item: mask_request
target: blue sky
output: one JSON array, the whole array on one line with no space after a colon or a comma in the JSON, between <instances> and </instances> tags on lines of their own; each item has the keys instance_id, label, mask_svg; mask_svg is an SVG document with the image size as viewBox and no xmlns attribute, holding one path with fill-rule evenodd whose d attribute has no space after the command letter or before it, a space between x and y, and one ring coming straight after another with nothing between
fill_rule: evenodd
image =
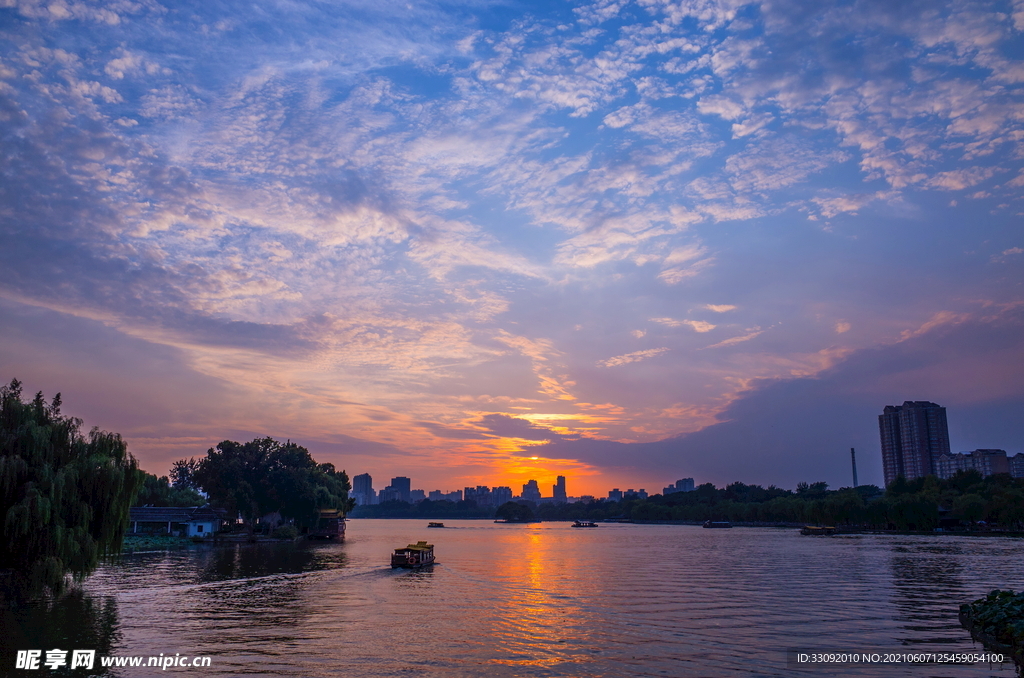
<instances>
[{"instance_id":1,"label":"blue sky","mask_svg":"<svg viewBox=\"0 0 1024 678\"><path fill-rule=\"evenodd\" d=\"M325 461L382 478L403 473L429 489L571 477L570 491L602 492L612 485L658 488L680 477L793 486L801 480L848 484L848 447L862 448L861 480L881 483L876 416L886 404L928 398L948 407L954 448L997 447L1024 452L1022 348L1024 3L843 2L278 3L7 2L0 10L0 121L3 181L0 196L0 368L32 390L63 391L68 408L91 424L122 432L145 467L163 473L173 459L200 454L221 439L271 435L299 440Z\"/></svg>"}]
</instances>

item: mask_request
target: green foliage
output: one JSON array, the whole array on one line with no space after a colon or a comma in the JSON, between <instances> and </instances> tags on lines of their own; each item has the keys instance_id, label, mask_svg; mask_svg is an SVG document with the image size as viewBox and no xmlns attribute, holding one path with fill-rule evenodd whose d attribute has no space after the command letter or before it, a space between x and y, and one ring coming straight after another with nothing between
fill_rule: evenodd
<instances>
[{"instance_id":1,"label":"green foliage","mask_svg":"<svg viewBox=\"0 0 1024 678\"><path fill-rule=\"evenodd\" d=\"M57 594L65 588L69 574L81 580L95 568L101 555L119 553L128 521L128 510L142 483L142 475L120 435L93 429L87 437L80 434L81 420L60 414L60 394L48 405L39 392L29 404L21 401L21 384L16 379L0 390L0 510L6 547L0 554L0 570L10 570L11 595L30 598L48 590Z\"/></svg>"},{"instance_id":2,"label":"green foliage","mask_svg":"<svg viewBox=\"0 0 1024 678\"><path fill-rule=\"evenodd\" d=\"M811 523L833 525L855 525L874 528L910 531L929 531L939 526L940 513L952 519L953 528L972 529L978 520L1010 530L1024 529L1024 479L1015 479L1006 474L997 474L984 478L972 470L945 481L933 476L908 481L899 477L885 492L874 486L829 490L825 482L799 483L795 492L779 488L733 483L721 489L707 482L693 491L651 496L645 500L625 499L620 502L599 501L589 504L541 504L537 515L543 520L556 520L626 518L638 521L684 521L727 520L732 522L775 523Z\"/></svg>"},{"instance_id":3,"label":"green foliage","mask_svg":"<svg viewBox=\"0 0 1024 678\"><path fill-rule=\"evenodd\" d=\"M536 518L533 511L529 505L510 501L497 508L495 513L495 517L500 520L504 520L510 522L535 522Z\"/></svg>"},{"instance_id":4,"label":"green foliage","mask_svg":"<svg viewBox=\"0 0 1024 678\"><path fill-rule=\"evenodd\" d=\"M206 503L206 499L195 490L189 487L183 487L172 486L167 476L160 477L144 472L144 482L132 506L181 507L201 506Z\"/></svg>"},{"instance_id":5,"label":"green foliage","mask_svg":"<svg viewBox=\"0 0 1024 678\"><path fill-rule=\"evenodd\" d=\"M197 489L197 485L194 477L199 468L200 461L193 458L187 460L181 459L174 462L170 474L170 482L173 487L177 489L184 488L193 489Z\"/></svg>"},{"instance_id":6,"label":"green foliage","mask_svg":"<svg viewBox=\"0 0 1024 678\"><path fill-rule=\"evenodd\" d=\"M256 521L262 516L277 511L285 520L293 520L298 526L307 527L314 525L320 509L339 509L346 512L352 509L353 501L348 496L351 486L345 471L337 472L332 464L318 464L305 448L290 442L283 444L267 436L247 443L223 441L197 464L191 476L192 482L207 494L211 503L228 511L229 515L240 513L253 532Z\"/></svg>"},{"instance_id":7,"label":"green foliage","mask_svg":"<svg viewBox=\"0 0 1024 678\"><path fill-rule=\"evenodd\" d=\"M1024 592L1015 594L1013 590L993 590L985 597L968 604L961 605L961 613L975 625L976 630L994 637L1001 642L1012 646L1019 651L1024 645Z\"/></svg>"},{"instance_id":8,"label":"green foliage","mask_svg":"<svg viewBox=\"0 0 1024 678\"><path fill-rule=\"evenodd\" d=\"M283 525L273 530L271 536L278 539L296 539L299 535L298 529L293 525L287 524L289 525Z\"/></svg>"}]
</instances>

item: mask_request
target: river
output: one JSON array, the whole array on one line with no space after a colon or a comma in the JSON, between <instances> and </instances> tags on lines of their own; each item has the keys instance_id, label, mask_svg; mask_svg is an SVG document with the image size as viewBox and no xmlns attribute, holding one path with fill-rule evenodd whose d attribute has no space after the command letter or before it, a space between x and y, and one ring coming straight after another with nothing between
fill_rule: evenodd
<instances>
[{"instance_id":1,"label":"river","mask_svg":"<svg viewBox=\"0 0 1024 678\"><path fill-rule=\"evenodd\" d=\"M568 523L506 525L483 521L446 521L446 529L427 529L425 520L350 520L346 542L209 546L129 555L103 566L83 583L82 592L55 605L4 613L5 671L14 649L89 648L119 656L210 656L211 667L170 670L178 675L225 676L610 676L1014 676L1012 665L860 665L797 667L786 663L788 649L881 653L982 651L957 623L957 606L997 588L1024 589L1024 540L992 537L859 535L806 538L793 529L743 528L708 530L696 526L604 524L595 529L571 529ZM388 565L391 549L424 538L434 543L438 564L424 571L392 570ZM146 667L114 669L110 675L145 676L165 673ZM45 668L12 675L57 675Z\"/></svg>"}]
</instances>

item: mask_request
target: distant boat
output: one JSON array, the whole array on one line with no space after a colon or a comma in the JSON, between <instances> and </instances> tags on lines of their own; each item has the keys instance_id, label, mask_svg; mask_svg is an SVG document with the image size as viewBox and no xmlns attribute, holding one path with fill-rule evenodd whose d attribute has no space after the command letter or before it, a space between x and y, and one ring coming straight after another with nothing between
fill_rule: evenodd
<instances>
[{"instance_id":1,"label":"distant boat","mask_svg":"<svg viewBox=\"0 0 1024 678\"><path fill-rule=\"evenodd\" d=\"M725 521L713 521L709 520L704 522L702 526L704 528L732 528L731 522Z\"/></svg>"},{"instance_id":2,"label":"distant boat","mask_svg":"<svg viewBox=\"0 0 1024 678\"><path fill-rule=\"evenodd\" d=\"M424 541L419 541L415 544L410 544L406 547L402 548L396 548L391 557L391 564L392 568L418 568L434 564L435 558L433 551L434 546Z\"/></svg>"},{"instance_id":3,"label":"distant boat","mask_svg":"<svg viewBox=\"0 0 1024 678\"><path fill-rule=\"evenodd\" d=\"M591 521L585 521L577 520L570 526L576 528L594 528L598 527L598 523Z\"/></svg>"},{"instance_id":4,"label":"distant boat","mask_svg":"<svg viewBox=\"0 0 1024 678\"><path fill-rule=\"evenodd\" d=\"M833 526L805 526L800 531L801 535L824 536L834 535L837 533L837 529Z\"/></svg>"},{"instance_id":5,"label":"distant boat","mask_svg":"<svg viewBox=\"0 0 1024 678\"><path fill-rule=\"evenodd\" d=\"M445 526L443 522L429 522L427 527L430 528L445 528Z\"/></svg>"},{"instance_id":6,"label":"distant boat","mask_svg":"<svg viewBox=\"0 0 1024 678\"><path fill-rule=\"evenodd\" d=\"M344 513L336 509L320 509L318 513L318 519L316 524L307 536L308 539L334 539L343 540L345 535L346 519Z\"/></svg>"}]
</instances>

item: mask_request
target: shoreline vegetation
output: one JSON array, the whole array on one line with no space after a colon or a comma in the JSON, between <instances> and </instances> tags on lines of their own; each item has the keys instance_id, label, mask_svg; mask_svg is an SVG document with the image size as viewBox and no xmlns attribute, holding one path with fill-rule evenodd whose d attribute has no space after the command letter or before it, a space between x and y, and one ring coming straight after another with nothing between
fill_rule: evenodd
<instances>
[{"instance_id":1,"label":"shoreline vegetation","mask_svg":"<svg viewBox=\"0 0 1024 678\"><path fill-rule=\"evenodd\" d=\"M1024 592L1017 594L1012 590L993 590L985 597L960 606L959 622L970 634L972 638L983 644L986 648L1010 656L1017 667L1019 675L1024 672Z\"/></svg>"},{"instance_id":2,"label":"shoreline vegetation","mask_svg":"<svg viewBox=\"0 0 1024 678\"><path fill-rule=\"evenodd\" d=\"M244 443L226 440L207 451L206 457L176 460L168 478L142 472L120 435L93 428L87 436L80 432L82 420L62 414L60 393L48 404L41 393L24 403L18 379L0 388L0 496L8 547L0 556L0 595L13 601L62 592L72 580L83 580L104 559L124 551L200 542L290 541L313 529L323 508L335 509L352 518L486 519L517 523L564 521L624 522L643 524L701 524L707 521L727 521L737 526L794 527L805 525L835 525L838 533L869 532L917 534L948 533L1020 536L1024 531L1024 481L1004 473L983 477L976 471L960 472L948 480L930 476L909 481L899 478L884 490L872 485L829 490L826 482L799 483L795 491L735 482L720 488L708 482L688 492L568 504L509 501L496 509L469 501L387 502L379 505L354 507L348 474L328 463L318 463L305 447L267 437ZM178 542L151 534L126 536L130 506L188 506L202 503L229 516L241 516L245 537L237 533L238 524L214 537Z\"/></svg>"},{"instance_id":3,"label":"shoreline vegetation","mask_svg":"<svg viewBox=\"0 0 1024 678\"><path fill-rule=\"evenodd\" d=\"M976 470L960 472L948 480L930 476L909 481L899 478L885 490L872 485L829 490L826 483L800 483L795 491L736 482L719 489L709 482L690 492L680 492L639 499L628 498L620 501L599 500L589 503L559 504L526 502L540 522L581 520L657 524L701 524L707 520L728 521L735 525L794 527L806 525L835 525L840 531L871 531L891 533L938 533L1019 535L1024 532L1024 480L1000 473L983 478ZM394 501L372 506L357 506L350 514L350 518L477 519L495 518L494 508L477 506L473 501L452 502L427 500L416 504Z\"/></svg>"}]
</instances>

